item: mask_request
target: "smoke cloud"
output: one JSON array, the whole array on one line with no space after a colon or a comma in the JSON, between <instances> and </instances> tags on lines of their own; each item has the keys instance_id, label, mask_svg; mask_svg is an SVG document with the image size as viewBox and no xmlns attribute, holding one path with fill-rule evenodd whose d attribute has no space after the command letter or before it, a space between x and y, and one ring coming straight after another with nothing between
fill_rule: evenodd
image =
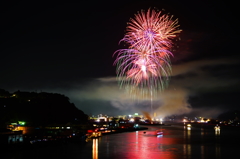
<instances>
[{"instance_id":1,"label":"smoke cloud","mask_svg":"<svg viewBox=\"0 0 240 159\"><path fill-rule=\"evenodd\" d=\"M160 104L154 113L155 113L157 117L161 117L162 118L173 115L181 115L190 113L192 111L192 107L191 106L188 102L188 99L189 95L188 91L183 89L184 88L173 88L175 89L170 88L161 93L160 98L161 101Z\"/></svg>"}]
</instances>

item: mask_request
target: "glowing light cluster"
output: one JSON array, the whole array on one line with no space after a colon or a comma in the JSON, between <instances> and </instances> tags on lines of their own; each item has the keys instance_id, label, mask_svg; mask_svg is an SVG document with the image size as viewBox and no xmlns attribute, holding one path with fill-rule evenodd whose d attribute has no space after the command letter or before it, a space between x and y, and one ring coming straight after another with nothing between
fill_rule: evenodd
<instances>
[{"instance_id":1,"label":"glowing light cluster","mask_svg":"<svg viewBox=\"0 0 240 159\"><path fill-rule=\"evenodd\" d=\"M124 38L119 41L124 42L130 46L126 49L122 49L118 50L113 55L117 54L116 61L115 59L114 65L117 65L117 76L119 79L121 86L125 86L132 94L137 92L144 96L148 95L151 91L151 94L160 90L163 90L166 85L167 85L169 77L171 73L171 64L170 57L174 55L170 51L173 45L172 41L181 30L178 29L178 20L173 20L173 16L169 16L164 14L162 16L161 11L157 11L149 8L147 12L143 11L135 15L135 18L130 20L128 24Z\"/></svg>"}]
</instances>

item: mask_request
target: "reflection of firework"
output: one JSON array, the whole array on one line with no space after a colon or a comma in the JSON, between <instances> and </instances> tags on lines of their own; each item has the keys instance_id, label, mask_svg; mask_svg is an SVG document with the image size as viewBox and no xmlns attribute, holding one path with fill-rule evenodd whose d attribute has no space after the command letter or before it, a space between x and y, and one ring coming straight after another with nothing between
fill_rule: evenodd
<instances>
[{"instance_id":1,"label":"reflection of firework","mask_svg":"<svg viewBox=\"0 0 240 159\"><path fill-rule=\"evenodd\" d=\"M129 45L129 49L122 49L116 51L117 57L114 64L117 64L117 76L118 76L122 86L127 86L128 89L130 84L132 88L133 87L137 87L144 94L151 92L157 92L157 90L162 90L166 85L169 77L171 73L171 68L170 57L173 54L169 51L172 46L172 38L176 37L176 33L181 32L178 29L177 20L172 21L172 17L165 15L160 16L161 12L157 12L149 9L146 13L143 11L135 16L135 19L131 19L129 24L127 28L127 33L121 41L125 42Z\"/></svg>"}]
</instances>

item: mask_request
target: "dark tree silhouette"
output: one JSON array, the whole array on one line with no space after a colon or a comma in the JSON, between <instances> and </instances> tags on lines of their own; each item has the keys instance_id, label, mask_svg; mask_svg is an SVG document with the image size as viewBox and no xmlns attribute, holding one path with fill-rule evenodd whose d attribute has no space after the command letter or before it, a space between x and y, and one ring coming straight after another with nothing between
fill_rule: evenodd
<instances>
[{"instance_id":1,"label":"dark tree silhouette","mask_svg":"<svg viewBox=\"0 0 240 159\"><path fill-rule=\"evenodd\" d=\"M41 93L31 92L25 92L17 91L12 94L4 90L0 89L0 112L1 126L7 123L12 122L16 122L20 120L26 121L29 124L33 126L44 126L50 124L60 124L73 123L77 124L86 123L88 120L88 116L82 111L77 108L74 104L69 102L69 98L62 94L42 92Z\"/></svg>"}]
</instances>

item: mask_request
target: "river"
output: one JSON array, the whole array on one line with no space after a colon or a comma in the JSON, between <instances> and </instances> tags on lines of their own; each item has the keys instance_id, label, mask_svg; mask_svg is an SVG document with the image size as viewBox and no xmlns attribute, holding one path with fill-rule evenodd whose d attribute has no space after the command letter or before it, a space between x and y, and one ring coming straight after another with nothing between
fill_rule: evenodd
<instances>
[{"instance_id":1,"label":"river","mask_svg":"<svg viewBox=\"0 0 240 159\"><path fill-rule=\"evenodd\" d=\"M214 126L206 127L193 127L189 128L183 124L178 124L174 125L148 126L148 130L145 130L130 132L119 133L107 135L94 139L92 139L85 143L72 143L51 145L49 146L36 147L25 149L16 149L12 152L4 156L4 158L19 159L25 159L29 158L34 159L40 159L44 158L57 159L160 159L211 159L232 158L233 156L236 158L240 158L240 128L223 128L219 131L214 131ZM163 135L155 136L156 129L162 131Z\"/></svg>"}]
</instances>

